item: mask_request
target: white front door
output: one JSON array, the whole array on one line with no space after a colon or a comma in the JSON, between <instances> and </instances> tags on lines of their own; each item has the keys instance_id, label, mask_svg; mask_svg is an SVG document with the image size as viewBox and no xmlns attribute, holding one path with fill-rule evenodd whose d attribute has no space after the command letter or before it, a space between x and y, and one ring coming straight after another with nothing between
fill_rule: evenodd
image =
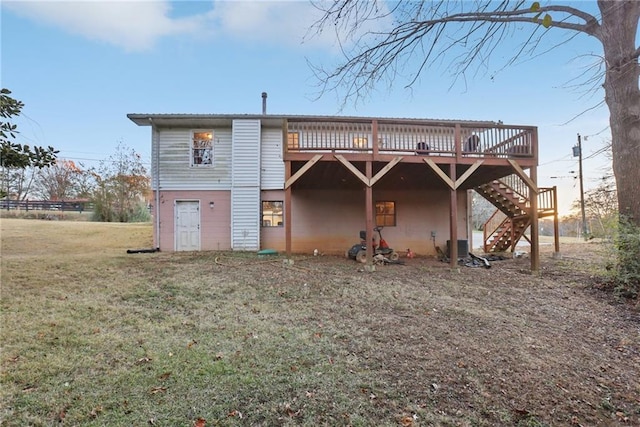
<instances>
[{"instance_id":1,"label":"white front door","mask_svg":"<svg viewBox=\"0 0 640 427\"><path fill-rule=\"evenodd\" d=\"M175 247L176 251L195 251L200 250L200 201L177 201L175 211Z\"/></svg>"}]
</instances>

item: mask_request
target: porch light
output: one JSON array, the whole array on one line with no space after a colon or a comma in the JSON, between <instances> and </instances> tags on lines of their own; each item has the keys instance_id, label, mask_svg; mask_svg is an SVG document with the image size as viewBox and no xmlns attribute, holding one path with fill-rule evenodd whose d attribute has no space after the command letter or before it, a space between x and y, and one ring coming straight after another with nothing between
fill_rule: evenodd
<instances>
[{"instance_id":1,"label":"porch light","mask_svg":"<svg viewBox=\"0 0 640 427\"><path fill-rule=\"evenodd\" d=\"M214 201L210 201L209 204L209 206L212 210L214 207Z\"/></svg>"}]
</instances>

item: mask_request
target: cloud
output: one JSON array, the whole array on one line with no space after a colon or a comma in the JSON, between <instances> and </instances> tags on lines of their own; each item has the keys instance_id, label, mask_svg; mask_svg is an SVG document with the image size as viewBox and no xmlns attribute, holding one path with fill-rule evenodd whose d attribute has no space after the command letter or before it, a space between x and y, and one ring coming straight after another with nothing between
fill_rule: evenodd
<instances>
[{"instance_id":1,"label":"cloud","mask_svg":"<svg viewBox=\"0 0 640 427\"><path fill-rule=\"evenodd\" d=\"M322 14L307 1L283 1L253 0L251 1L216 1L212 11L207 14L207 19L215 23L214 27L220 33L236 39L265 42L293 46L302 44L315 46L330 45L334 43L334 39L323 34L312 37L305 37L313 24Z\"/></svg>"},{"instance_id":2,"label":"cloud","mask_svg":"<svg viewBox=\"0 0 640 427\"><path fill-rule=\"evenodd\" d=\"M63 28L67 31L90 39L103 41L123 48L128 51L140 51L150 49L160 37L195 32L202 23L199 16L175 19L168 17L172 7L165 1L112 1L4 1L3 6L17 14L32 20Z\"/></svg>"},{"instance_id":3,"label":"cloud","mask_svg":"<svg viewBox=\"0 0 640 427\"><path fill-rule=\"evenodd\" d=\"M119 0L50 1L46 0L4 0L1 5L16 14L38 22L61 28L67 32L114 45L129 51L142 51L150 49L163 37L187 35L201 39L219 39L266 43L276 45L332 48L336 46L336 34L330 31L315 34L310 28L323 14L307 1L280 0L214 1L196 3L160 0L143 1ZM195 9L199 11L189 13Z\"/></svg>"}]
</instances>

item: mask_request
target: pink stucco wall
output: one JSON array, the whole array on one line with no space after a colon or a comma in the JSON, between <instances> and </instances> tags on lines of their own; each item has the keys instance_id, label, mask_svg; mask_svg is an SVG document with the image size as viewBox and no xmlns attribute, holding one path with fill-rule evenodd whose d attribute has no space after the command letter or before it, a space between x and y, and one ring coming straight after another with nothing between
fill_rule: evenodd
<instances>
[{"instance_id":1,"label":"pink stucco wall","mask_svg":"<svg viewBox=\"0 0 640 427\"><path fill-rule=\"evenodd\" d=\"M294 252L310 253L317 248L320 252L340 254L359 241L359 231L365 229L365 194L364 190L339 192L327 191L296 191L292 198L292 248ZM436 255L435 245L439 246L444 249L449 238L449 191L395 191L391 192L373 191L373 201L394 201L396 205L396 226L384 227L383 236L390 246L399 251L405 251L408 247L418 254L429 255ZM467 239L466 220L467 209L466 193L460 192L458 199L458 239ZM431 230L436 232L435 244L431 239Z\"/></svg>"},{"instance_id":2,"label":"pink stucco wall","mask_svg":"<svg viewBox=\"0 0 640 427\"><path fill-rule=\"evenodd\" d=\"M159 246L162 251L171 251L175 250L174 230L175 206L176 201L196 200L200 201L200 238L201 250L227 250L231 248L231 241L230 226L231 222L230 195L230 191L160 191L160 231L159 235L160 239ZM210 202L214 202L214 207L210 208Z\"/></svg>"},{"instance_id":3,"label":"pink stucco wall","mask_svg":"<svg viewBox=\"0 0 640 427\"><path fill-rule=\"evenodd\" d=\"M315 248L324 253L342 254L359 240L359 231L365 228L365 191L339 191L297 190L292 193L292 250L297 253L312 253ZM421 255L436 255L435 246L439 246L444 250L449 239L449 191L398 191L386 192L373 190L373 201L396 201L396 226L386 227L383 231L384 238L395 250L404 251L408 248ZM201 200L201 250L229 250L231 245L231 215L229 191L161 191L160 206L160 248L164 251L174 251L174 201L179 200ZM271 248L281 251L285 250L285 227L261 227L261 248ZM467 240L466 218L467 214L467 194L461 191L458 196L458 239ZM264 191L260 194L263 200L284 200L284 191ZM436 232L435 242L431 240L431 230ZM215 202L213 210L209 206L210 200Z\"/></svg>"}]
</instances>

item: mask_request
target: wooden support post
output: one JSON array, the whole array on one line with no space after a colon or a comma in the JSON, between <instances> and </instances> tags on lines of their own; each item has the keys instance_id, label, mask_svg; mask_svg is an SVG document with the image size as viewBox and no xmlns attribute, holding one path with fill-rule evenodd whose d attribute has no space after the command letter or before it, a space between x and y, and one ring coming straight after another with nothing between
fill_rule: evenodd
<instances>
[{"instance_id":1,"label":"wooden support post","mask_svg":"<svg viewBox=\"0 0 640 427\"><path fill-rule=\"evenodd\" d=\"M530 189L529 198L530 196L531 234L531 273L536 275L540 274L540 265L539 242L538 205L537 173L537 166L532 166L530 170L530 177L534 187Z\"/></svg>"},{"instance_id":2,"label":"wooden support post","mask_svg":"<svg viewBox=\"0 0 640 427\"><path fill-rule=\"evenodd\" d=\"M554 220L554 238L555 250L554 257L560 257L559 229L558 205L557 194L557 188L555 185L553 188L553 198Z\"/></svg>"},{"instance_id":3,"label":"wooden support post","mask_svg":"<svg viewBox=\"0 0 640 427\"><path fill-rule=\"evenodd\" d=\"M450 244L449 248L450 266L452 270L458 268L457 259L458 261L458 250L457 215L457 191L455 188L451 188L450 193ZM451 164L449 166L451 183L456 181L456 164Z\"/></svg>"},{"instance_id":4,"label":"wooden support post","mask_svg":"<svg viewBox=\"0 0 640 427\"><path fill-rule=\"evenodd\" d=\"M366 263L369 269L373 272L373 230L374 224L373 213L373 202L372 187L369 185L365 185L365 201L366 207L365 211L366 217ZM368 182L370 181L372 174L372 161L366 161L366 177Z\"/></svg>"},{"instance_id":5,"label":"wooden support post","mask_svg":"<svg viewBox=\"0 0 640 427\"><path fill-rule=\"evenodd\" d=\"M530 194L531 202L530 204L531 208L531 268L532 274L539 275L540 273L539 233L538 216L538 197L539 191L537 185L537 171L538 149L538 135L537 128L534 128L532 134L532 153L537 164L531 167L529 175L535 189L533 197Z\"/></svg>"},{"instance_id":6,"label":"wooden support post","mask_svg":"<svg viewBox=\"0 0 640 427\"><path fill-rule=\"evenodd\" d=\"M291 216L291 193L292 189L291 186L285 187L284 213L285 235L285 246L287 258L290 259L291 255L292 246L291 245L291 223L292 225ZM285 161L285 181L291 177L291 161Z\"/></svg>"}]
</instances>

